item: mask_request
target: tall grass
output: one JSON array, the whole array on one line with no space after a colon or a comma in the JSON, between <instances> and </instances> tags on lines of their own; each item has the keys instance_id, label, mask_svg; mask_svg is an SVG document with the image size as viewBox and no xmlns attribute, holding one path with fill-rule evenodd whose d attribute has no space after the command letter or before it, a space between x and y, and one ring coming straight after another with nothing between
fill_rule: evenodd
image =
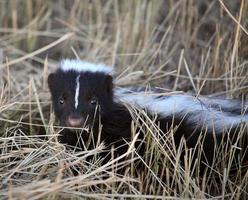
<instances>
[{"instance_id":1,"label":"tall grass","mask_svg":"<svg viewBox=\"0 0 248 200\"><path fill-rule=\"evenodd\" d=\"M65 149L63 145L59 144L56 138L60 130L52 113L46 80L48 73L54 70L58 61L64 57L79 58L95 62L102 62L114 66L117 86L131 86L159 87L167 91L185 91L199 95L205 94L210 95L246 99L248 56L247 40L248 6L247 1L209 1L180 0L176 1L164 0L149 1L135 0L120 1L114 0L57 1L41 0L1 0L0 5L0 114L0 199L79 199L83 198L112 199L122 198L153 199L176 199L187 198L204 199L208 198L223 199L247 199L247 172L241 169L241 164L237 161L236 172L232 172L233 155L239 146L229 146L224 143L216 151L215 164L207 167L207 173L199 175L199 162L192 159L201 147L200 139L196 149L187 149L183 140L177 149L172 138L175 130L162 134L157 125L144 112L129 108L134 118L133 133L137 132L138 128L146 134L146 154L140 158L131 142L124 162L121 158L116 158L103 165L97 154L104 150L104 144L99 144L96 148L79 152ZM147 167L141 172L135 172L135 160L139 160ZM119 168L125 169L125 173L118 174ZM93 154L94 158L92 162L87 161ZM183 154L185 163L179 162ZM75 170L80 174L74 177ZM240 134L245 133L245 128Z\"/></svg>"}]
</instances>

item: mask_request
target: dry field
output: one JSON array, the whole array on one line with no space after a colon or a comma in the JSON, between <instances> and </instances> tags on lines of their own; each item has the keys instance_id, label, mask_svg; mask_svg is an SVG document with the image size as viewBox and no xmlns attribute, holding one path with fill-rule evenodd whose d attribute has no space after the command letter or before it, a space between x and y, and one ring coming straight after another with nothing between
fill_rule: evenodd
<instances>
[{"instance_id":1,"label":"dry field","mask_svg":"<svg viewBox=\"0 0 248 200\"><path fill-rule=\"evenodd\" d=\"M225 143L220 149L216 149L215 164L207 168L206 173L199 175L199 162L191 162L194 150L185 148L184 142L177 150L172 140L173 130L162 135L155 124L142 112L132 111L134 115L143 119L143 125L134 121L133 133L138 125L147 135L146 156L140 157L130 143L130 150L123 156L129 156L124 162L117 158L103 165L97 154L104 149L103 143L94 149L79 152L65 149L56 139L60 129L52 111L50 97L46 80L48 73L56 69L57 62L62 58L80 58L88 61L101 62L114 66L116 86L131 86L159 87L167 91L183 91L195 94L245 99L248 87L248 0L242 0L106 0L0 0L0 7L0 199L151 199L248 199L248 171L238 163L235 171L231 164L235 150L239 147L225 148ZM146 167L142 172L136 173L134 160L141 160ZM181 152L185 152L184 165L179 160ZM118 168L126 168L125 173L121 174L116 173ZM93 155L94 159L90 163L87 158ZM75 170L80 174L76 176L72 175Z\"/></svg>"}]
</instances>

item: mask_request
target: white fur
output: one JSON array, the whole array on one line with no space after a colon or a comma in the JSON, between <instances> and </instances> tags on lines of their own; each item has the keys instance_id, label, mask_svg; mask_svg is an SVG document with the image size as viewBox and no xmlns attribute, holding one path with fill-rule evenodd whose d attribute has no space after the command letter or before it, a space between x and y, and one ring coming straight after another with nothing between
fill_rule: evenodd
<instances>
[{"instance_id":1,"label":"white fur","mask_svg":"<svg viewBox=\"0 0 248 200\"><path fill-rule=\"evenodd\" d=\"M60 65L60 69L65 72L70 70L78 72L90 72L94 73L99 72L106 74L111 74L113 73L113 69L110 67L103 64L96 64L84 61L78 60L65 59L61 61Z\"/></svg>"},{"instance_id":2,"label":"white fur","mask_svg":"<svg viewBox=\"0 0 248 200\"><path fill-rule=\"evenodd\" d=\"M80 78L80 75L78 75L76 79L76 83L75 96L75 109L77 109L78 105L78 104L79 100L78 102L80 87L80 80L79 82Z\"/></svg>"},{"instance_id":3,"label":"white fur","mask_svg":"<svg viewBox=\"0 0 248 200\"><path fill-rule=\"evenodd\" d=\"M223 131L223 129L232 127L242 122L248 122L248 115L231 115L220 110L213 109L209 103L207 98L198 98L185 94L175 94L171 95L167 98L155 98L154 94L149 94L141 93L137 94L128 92L125 90L117 90L115 93L116 100L142 109L146 109L150 112L158 114L163 117L172 116L175 114L179 114L183 117L190 113L190 117L186 117L186 121L190 124L195 125L199 124L208 128L209 129L213 129L217 132ZM230 107L235 105L232 101L226 100L217 100L217 103L220 104L220 107Z\"/></svg>"}]
</instances>

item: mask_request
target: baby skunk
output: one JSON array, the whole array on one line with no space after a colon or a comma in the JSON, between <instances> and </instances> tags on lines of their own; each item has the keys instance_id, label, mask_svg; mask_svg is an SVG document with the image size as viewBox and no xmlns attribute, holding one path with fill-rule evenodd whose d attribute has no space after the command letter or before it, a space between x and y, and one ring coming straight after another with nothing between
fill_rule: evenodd
<instances>
[{"instance_id":1,"label":"baby skunk","mask_svg":"<svg viewBox=\"0 0 248 200\"><path fill-rule=\"evenodd\" d=\"M112 72L111 68L101 64L96 65L78 60L63 60L60 64L58 70L54 73L50 74L48 78L48 83L51 93L54 111L56 116L59 120L61 126L75 128L90 127L93 134L93 138L94 142L98 141L99 135L99 129L102 125L100 141L104 141L107 145L118 141L123 142L122 138L130 138L130 130L132 118L127 109L121 104L114 102L113 91ZM81 138L85 143L89 138L89 131L81 131L80 138L76 132L72 130L67 129L60 133L59 141L74 147L82 147L80 140Z\"/></svg>"},{"instance_id":2,"label":"baby skunk","mask_svg":"<svg viewBox=\"0 0 248 200\"><path fill-rule=\"evenodd\" d=\"M215 142L219 142L224 139L227 142L231 139L235 140L241 124L245 124L248 120L248 114L244 109L244 105L239 101L223 99L212 99L205 97L199 97L197 98L187 94L149 95L145 93L132 93L125 89L113 89L112 68L101 64L94 64L78 60L70 60L66 59L61 62L56 72L49 75L48 79L48 83L51 93L53 106L56 117L58 118L61 126L76 128L89 127L93 135L94 140L104 141L106 145L110 145L114 143L116 147L124 145L131 137L131 126L132 118L130 113L124 104L127 104L147 111L150 116L157 114L157 122L159 122L161 130L165 133L172 127L176 130L174 136L175 144L179 145L181 138L184 137L189 148L194 148L200 136L205 136L203 143L204 157L201 159L211 164L214 152ZM75 147L81 144L77 136L76 131L66 129L61 133L60 140L61 142ZM80 131L80 138L85 142L89 139L89 133L86 131ZM246 146L248 140L242 150L243 159L247 160ZM125 152L127 148L119 148L118 154ZM144 147L139 153L144 153Z\"/></svg>"}]
</instances>

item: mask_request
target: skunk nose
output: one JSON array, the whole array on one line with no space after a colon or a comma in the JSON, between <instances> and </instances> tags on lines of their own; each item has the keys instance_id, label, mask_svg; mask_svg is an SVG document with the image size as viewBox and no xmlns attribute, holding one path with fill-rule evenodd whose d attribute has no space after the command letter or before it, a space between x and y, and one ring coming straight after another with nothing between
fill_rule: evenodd
<instances>
[{"instance_id":1,"label":"skunk nose","mask_svg":"<svg viewBox=\"0 0 248 200\"><path fill-rule=\"evenodd\" d=\"M69 116L67 121L68 123L66 124L70 127L73 127L78 128L83 127L84 123L84 121L83 117L75 116Z\"/></svg>"}]
</instances>

